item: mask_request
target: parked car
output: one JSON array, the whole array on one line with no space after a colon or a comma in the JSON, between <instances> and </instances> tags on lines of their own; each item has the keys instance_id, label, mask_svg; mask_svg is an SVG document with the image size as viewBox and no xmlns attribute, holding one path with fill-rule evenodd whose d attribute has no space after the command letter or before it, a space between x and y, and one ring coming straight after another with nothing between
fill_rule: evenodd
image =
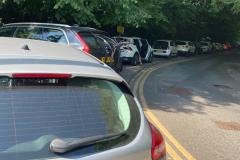
<instances>
[{"instance_id":1,"label":"parked car","mask_svg":"<svg viewBox=\"0 0 240 160\"><path fill-rule=\"evenodd\" d=\"M186 55L186 56L190 55L194 55L196 52L196 46L194 45L195 44L189 41L176 41L177 49L179 55Z\"/></svg>"},{"instance_id":2,"label":"parked car","mask_svg":"<svg viewBox=\"0 0 240 160\"><path fill-rule=\"evenodd\" d=\"M0 74L0 107L1 113L0 120L0 160L53 159L110 160L132 160L144 160L148 159L157 160L165 159L166 152L163 138L160 132L146 120L142 108L123 78L122 78L108 66L91 55L67 46L48 42L34 40L13 38L4 38L0 37L0 63L1 67Z\"/></svg>"},{"instance_id":3,"label":"parked car","mask_svg":"<svg viewBox=\"0 0 240 160\"><path fill-rule=\"evenodd\" d=\"M130 62L133 65L137 65L141 63L142 63L141 58L141 56L137 46L136 42L133 38L127 37L114 37L115 40L119 43L124 42L128 42L123 46L121 47L122 53L121 51L121 56L122 60L126 62Z\"/></svg>"},{"instance_id":4,"label":"parked car","mask_svg":"<svg viewBox=\"0 0 240 160\"><path fill-rule=\"evenodd\" d=\"M106 32L92 28L87 27L83 27L64 25L60 24L42 23L14 23L10 24L7 24L0 28L0 37L11 37L20 38L33 39L53 42L62 44L70 46L91 54L104 62L110 66L118 72L122 71L122 61L120 57L120 52L113 53L114 48L117 44Z\"/></svg>"},{"instance_id":5,"label":"parked car","mask_svg":"<svg viewBox=\"0 0 240 160\"><path fill-rule=\"evenodd\" d=\"M208 53L212 50L212 46L210 42L202 41L200 43L200 48L201 46L202 53Z\"/></svg>"},{"instance_id":6,"label":"parked car","mask_svg":"<svg viewBox=\"0 0 240 160\"><path fill-rule=\"evenodd\" d=\"M218 51L224 50L223 49L223 45L220 43L214 42L212 43L213 49L213 50Z\"/></svg>"},{"instance_id":7,"label":"parked car","mask_svg":"<svg viewBox=\"0 0 240 160\"><path fill-rule=\"evenodd\" d=\"M229 42L225 42L223 46L224 50L228 50L232 48L231 44Z\"/></svg>"},{"instance_id":8,"label":"parked car","mask_svg":"<svg viewBox=\"0 0 240 160\"><path fill-rule=\"evenodd\" d=\"M137 37L131 37L134 41L134 43L137 47L141 57L142 61L150 63L152 62L153 55L153 51L151 46L147 40L148 39L145 39Z\"/></svg>"},{"instance_id":9,"label":"parked car","mask_svg":"<svg viewBox=\"0 0 240 160\"><path fill-rule=\"evenodd\" d=\"M153 55L158 56L162 56L169 57L176 56L177 54L177 47L174 41L170 40L156 40L158 41L154 42L153 47Z\"/></svg>"}]
</instances>

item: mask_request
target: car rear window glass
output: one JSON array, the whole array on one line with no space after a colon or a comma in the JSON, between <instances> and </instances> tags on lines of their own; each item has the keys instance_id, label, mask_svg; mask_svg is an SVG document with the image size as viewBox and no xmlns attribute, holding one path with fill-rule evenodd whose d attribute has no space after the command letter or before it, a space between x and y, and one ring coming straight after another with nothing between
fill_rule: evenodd
<instances>
[{"instance_id":1,"label":"car rear window glass","mask_svg":"<svg viewBox=\"0 0 240 160\"><path fill-rule=\"evenodd\" d=\"M179 45L186 45L188 43L181 41L177 41L176 44Z\"/></svg>"},{"instance_id":2,"label":"car rear window glass","mask_svg":"<svg viewBox=\"0 0 240 160\"><path fill-rule=\"evenodd\" d=\"M170 42L171 47L172 46L175 46L176 45L175 42Z\"/></svg>"},{"instance_id":3,"label":"car rear window glass","mask_svg":"<svg viewBox=\"0 0 240 160\"><path fill-rule=\"evenodd\" d=\"M0 37L13 37L13 35L16 29L16 27L4 27L0 29Z\"/></svg>"},{"instance_id":4,"label":"car rear window glass","mask_svg":"<svg viewBox=\"0 0 240 160\"><path fill-rule=\"evenodd\" d=\"M90 48L98 48L99 47L99 43L98 45L96 38L94 37L95 36L89 33L79 33L83 39L87 44Z\"/></svg>"},{"instance_id":5,"label":"car rear window glass","mask_svg":"<svg viewBox=\"0 0 240 160\"><path fill-rule=\"evenodd\" d=\"M43 40L42 29L40 28L34 27L30 26L32 27L18 27L14 35L14 37L21 38L30 39Z\"/></svg>"},{"instance_id":6,"label":"car rear window glass","mask_svg":"<svg viewBox=\"0 0 240 160\"><path fill-rule=\"evenodd\" d=\"M98 36L104 39L110 44L113 49L117 44L114 40L107 36L103 35L101 35L99 34Z\"/></svg>"},{"instance_id":7,"label":"car rear window glass","mask_svg":"<svg viewBox=\"0 0 240 160\"><path fill-rule=\"evenodd\" d=\"M56 138L83 138L98 135L104 135L110 133L120 133L126 131L126 136L119 139L109 141L82 148L77 150L60 156L61 157L83 156L108 149L128 143L137 133L139 127L140 119L138 110L131 96L128 94L116 84L109 81L85 78L63 79L14 79L3 77L0 80L0 159L22 160L33 159L54 158L59 156L49 151L49 143Z\"/></svg>"},{"instance_id":8,"label":"car rear window glass","mask_svg":"<svg viewBox=\"0 0 240 160\"><path fill-rule=\"evenodd\" d=\"M67 40L63 31L58 29L48 28L44 28L43 31L43 36L44 40L52 42L64 44L68 44Z\"/></svg>"},{"instance_id":9,"label":"car rear window glass","mask_svg":"<svg viewBox=\"0 0 240 160\"><path fill-rule=\"evenodd\" d=\"M78 48L84 47L83 46L79 39L78 39L76 34L70 30L66 30L66 32L69 42L70 45Z\"/></svg>"},{"instance_id":10,"label":"car rear window glass","mask_svg":"<svg viewBox=\"0 0 240 160\"><path fill-rule=\"evenodd\" d=\"M167 49L169 47L169 43L166 41L158 41L153 44L153 48L158 49Z\"/></svg>"}]
</instances>

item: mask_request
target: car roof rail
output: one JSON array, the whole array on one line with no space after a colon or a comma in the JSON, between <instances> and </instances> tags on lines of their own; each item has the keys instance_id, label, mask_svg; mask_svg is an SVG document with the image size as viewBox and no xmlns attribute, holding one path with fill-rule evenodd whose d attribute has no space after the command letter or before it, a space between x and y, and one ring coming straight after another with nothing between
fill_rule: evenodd
<instances>
[{"instance_id":1,"label":"car roof rail","mask_svg":"<svg viewBox=\"0 0 240 160\"><path fill-rule=\"evenodd\" d=\"M39 25L50 26L63 27L67 27L67 28L71 27L71 26L64 24L50 23L43 23L29 22L20 22L18 23L12 23L4 24L4 26L8 26L21 25Z\"/></svg>"}]
</instances>

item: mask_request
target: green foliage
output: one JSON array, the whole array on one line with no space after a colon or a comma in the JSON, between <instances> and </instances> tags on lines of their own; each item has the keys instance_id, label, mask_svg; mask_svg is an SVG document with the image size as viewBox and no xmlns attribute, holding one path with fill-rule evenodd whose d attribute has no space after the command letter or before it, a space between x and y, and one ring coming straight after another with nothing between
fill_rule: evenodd
<instances>
[{"instance_id":1,"label":"green foliage","mask_svg":"<svg viewBox=\"0 0 240 160\"><path fill-rule=\"evenodd\" d=\"M116 28L117 25L122 25L126 27L126 33L130 35L142 36L153 39L164 38L198 40L204 37L209 36L218 41L227 41L236 39L238 36L240 25L240 0L0 0L0 24L2 20L5 23L22 21L47 22L74 24L78 24L82 26L91 26L106 29Z\"/></svg>"}]
</instances>

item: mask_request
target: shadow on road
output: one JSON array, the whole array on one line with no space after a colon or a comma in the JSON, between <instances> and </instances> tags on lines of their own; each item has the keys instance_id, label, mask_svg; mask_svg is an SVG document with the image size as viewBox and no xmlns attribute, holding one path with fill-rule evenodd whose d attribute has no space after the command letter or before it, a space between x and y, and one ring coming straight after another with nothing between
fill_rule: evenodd
<instances>
[{"instance_id":1,"label":"shadow on road","mask_svg":"<svg viewBox=\"0 0 240 160\"><path fill-rule=\"evenodd\" d=\"M240 78L240 55L238 50L235 51L212 55L205 58L196 59L192 61L184 63L177 64L164 68L159 69L151 73L146 82L144 86L144 95L149 105L153 109L157 109L162 110L168 112L177 112L192 113L205 114L206 110L203 109L207 106L211 108L220 107L235 107L240 105L240 84L239 86Z\"/></svg>"}]
</instances>

